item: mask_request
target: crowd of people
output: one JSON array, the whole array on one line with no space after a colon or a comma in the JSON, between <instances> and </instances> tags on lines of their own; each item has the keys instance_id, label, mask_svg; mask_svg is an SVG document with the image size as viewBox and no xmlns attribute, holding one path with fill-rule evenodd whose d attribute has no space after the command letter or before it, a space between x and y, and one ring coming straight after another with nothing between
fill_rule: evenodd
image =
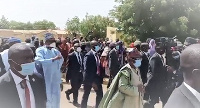
<instances>
[{"instance_id":1,"label":"crowd of people","mask_svg":"<svg viewBox=\"0 0 200 108\"><path fill-rule=\"evenodd\" d=\"M114 42L106 39L94 39L91 41L85 41L83 37L70 39L71 38L60 38L56 39L52 33L46 33L44 36L44 41L37 38L36 37L28 38L22 43L20 39L13 37L9 38L3 46L2 44L0 60L0 105L4 108L60 108L61 79L62 73L66 73L66 82L71 84L71 88L65 91L66 97L70 102L70 95L73 94L73 105L77 107L87 108L87 104L92 88L96 93L96 103L95 108L154 108L155 104L161 101L166 108L199 108L200 104L200 100L199 96L200 90L199 80L200 74L199 64L200 60L200 47L199 40L192 38L187 38L183 46L178 46L176 45L168 49L165 44L153 39L149 39L145 42L136 41L129 46L127 48L122 41L118 40ZM103 89L102 85L105 77L109 79L106 93L103 93ZM79 90L83 85L83 94L81 103L78 104Z\"/></svg>"}]
</instances>

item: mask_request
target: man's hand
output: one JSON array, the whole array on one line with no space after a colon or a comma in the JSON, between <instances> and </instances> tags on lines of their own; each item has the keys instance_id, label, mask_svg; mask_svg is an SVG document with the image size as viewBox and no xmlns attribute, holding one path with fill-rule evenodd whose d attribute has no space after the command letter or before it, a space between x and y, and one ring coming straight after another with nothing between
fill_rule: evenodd
<instances>
[{"instance_id":1,"label":"man's hand","mask_svg":"<svg viewBox=\"0 0 200 108\"><path fill-rule=\"evenodd\" d=\"M138 92L143 93L145 92L145 87L141 84L139 85L138 86Z\"/></svg>"},{"instance_id":2,"label":"man's hand","mask_svg":"<svg viewBox=\"0 0 200 108\"><path fill-rule=\"evenodd\" d=\"M169 66L167 66L167 72L170 72L171 73L175 71L175 69L173 67Z\"/></svg>"},{"instance_id":3,"label":"man's hand","mask_svg":"<svg viewBox=\"0 0 200 108\"><path fill-rule=\"evenodd\" d=\"M98 86L94 83L92 83L92 86L95 91L98 90Z\"/></svg>"},{"instance_id":4,"label":"man's hand","mask_svg":"<svg viewBox=\"0 0 200 108\"><path fill-rule=\"evenodd\" d=\"M54 62L56 60L62 59L62 57L63 56L59 55L52 59L53 61Z\"/></svg>"}]
</instances>

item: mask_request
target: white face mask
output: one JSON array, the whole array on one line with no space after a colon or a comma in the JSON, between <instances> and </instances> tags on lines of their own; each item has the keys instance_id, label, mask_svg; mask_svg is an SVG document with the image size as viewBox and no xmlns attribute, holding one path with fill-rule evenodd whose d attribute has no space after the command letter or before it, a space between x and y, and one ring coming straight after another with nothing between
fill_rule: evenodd
<instances>
[{"instance_id":1,"label":"white face mask","mask_svg":"<svg viewBox=\"0 0 200 108\"><path fill-rule=\"evenodd\" d=\"M81 52L82 51L81 47L78 47L77 50L77 52Z\"/></svg>"},{"instance_id":2,"label":"white face mask","mask_svg":"<svg viewBox=\"0 0 200 108\"><path fill-rule=\"evenodd\" d=\"M55 42L51 44L48 46L54 48L56 47L56 43Z\"/></svg>"}]
</instances>

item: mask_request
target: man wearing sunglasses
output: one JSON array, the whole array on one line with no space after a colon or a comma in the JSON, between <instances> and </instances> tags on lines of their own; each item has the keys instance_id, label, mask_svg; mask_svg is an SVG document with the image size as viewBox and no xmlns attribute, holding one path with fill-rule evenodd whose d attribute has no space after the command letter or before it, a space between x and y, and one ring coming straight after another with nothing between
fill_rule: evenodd
<instances>
[{"instance_id":1,"label":"man wearing sunglasses","mask_svg":"<svg viewBox=\"0 0 200 108\"><path fill-rule=\"evenodd\" d=\"M180 61L180 71L183 72L184 81L182 85L178 88L174 90L167 103L165 106L165 108L199 108L200 106L200 68L200 45L198 44L188 46L181 54Z\"/></svg>"}]
</instances>

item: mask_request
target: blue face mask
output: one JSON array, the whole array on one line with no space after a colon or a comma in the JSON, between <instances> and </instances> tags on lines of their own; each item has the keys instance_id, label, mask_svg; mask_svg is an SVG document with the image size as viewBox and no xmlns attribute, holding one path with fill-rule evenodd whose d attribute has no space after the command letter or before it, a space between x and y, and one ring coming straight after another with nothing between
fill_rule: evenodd
<instances>
[{"instance_id":1,"label":"blue face mask","mask_svg":"<svg viewBox=\"0 0 200 108\"><path fill-rule=\"evenodd\" d=\"M135 60L134 66L137 68L141 66L141 60Z\"/></svg>"},{"instance_id":2,"label":"blue face mask","mask_svg":"<svg viewBox=\"0 0 200 108\"><path fill-rule=\"evenodd\" d=\"M20 71L22 75L33 75L35 67L35 62L30 62L32 63L21 64L22 70L23 71Z\"/></svg>"},{"instance_id":3,"label":"blue face mask","mask_svg":"<svg viewBox=\"0 0 200 108\"><path fill-rule=\"evenodd\" d=\"M19 64L12 60L14 63L20 66L21 66L22 70L20 71L19 71L14 68L14 69L20 73L20 74L25 76L28 75L33 75L35 67L35 62L27 63L19 65Z\"/></svg>"},{"instance_id":4,"label":"blue face mask","mask_svg":"<svg viewBox=\"0 0 200 108\"><path fill-rule=\"evenodd\" d=\"M100 47L99 46L95 46L95 50L96 52L100 50Z\"/></svg>"},{"instance_id":5,"label":"blue face mask","mask_svg":"<svg viewBox=\"0 0 200 108\"><path fill-rule=\"evenodd\" d=\"M119 46L120 45L116 46L116 49L119 50Z\"/></svg>"}]
</instances>

